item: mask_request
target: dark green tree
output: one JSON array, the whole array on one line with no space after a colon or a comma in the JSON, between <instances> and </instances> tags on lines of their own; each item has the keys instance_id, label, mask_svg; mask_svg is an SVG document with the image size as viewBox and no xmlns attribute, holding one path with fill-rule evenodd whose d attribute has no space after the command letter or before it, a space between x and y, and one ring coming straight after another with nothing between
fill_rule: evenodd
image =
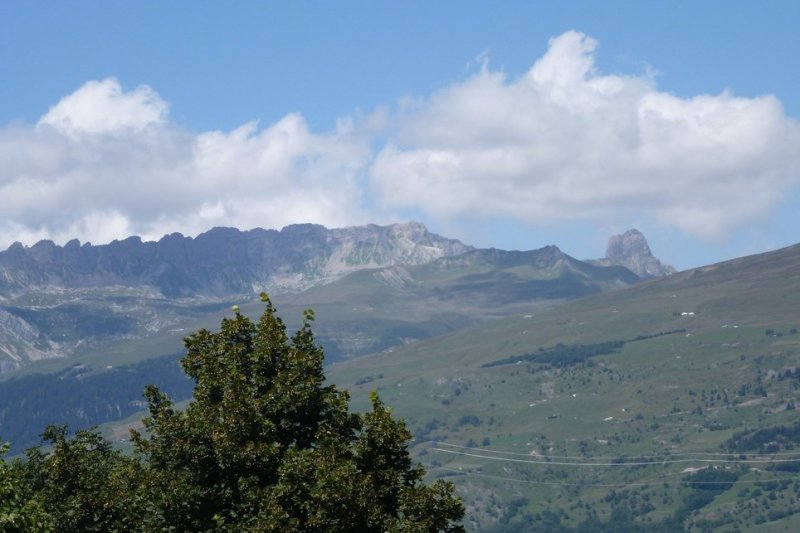
<instances>
[{"instance_id":1,"label":"dark green tree","mask_svg":"<svg viewBox=\"0 0 800 533\"><path fill-rule=\"evenodd\" d=\"M9 444L0 442L0 532L18 532L40 530L46 530L52 526L52 520L37 502L28 500L25 483L12 466L3 459L8 450Z\"/></svg>"},{"instance_id":2,"label":"dark green tree","mask_svg":"<svg viewBox=\"0 0 800 533\"><path fill-rule=\"evenodd\" d=\"M452 484L438 481L430 485L423 484L424 469L414 464L407 449L411 436L404 423L395 419L374 393L371 412L361 415L348 412L349 394L324 383L323 352L315 343L311 327L314 315L307 310L303 326L291 339L268 297L261 295L267 307L257 324L235 309L235 317L223 320L219 333L200 330L186 339L187 356L181 361L185 371L195 382L194 399L184 411L176 410L168 397L153 386L145 390L150 415L145 421L146 435L134 432L133 439L145 469L136 501L145 506L143 529L293 531L459 531L463 509Z\"/></svg>"},{"instance_id":3,"label":"dark green tree","mask_svg":"<svg viewBox=\"0 0 800 533\"><path fill-rule=\"evenodd\" d=\"M116 450L95 430L80 430L72 438L68 437L66 427L49 426L41 436L52 450L46 453L40 448L28 449L26 461L18 461L13 465L14 475L22 484L27 507L33 509L44 509L49 527L31 529L67 532L112 531L125 530L132 517L136 517L144 510L137 502L136 492L142 480L143 469L139 461Z\"/></svg>"},{"instance_id":4,"label":"dark green tree","mask_svg":"<svg viewBox=\"0 0 800 533\"><path fill-rule=\"evenodd\" d=\"M110 444L96 431L78 431L74 437L68 438L66 427L49 426L42 435L52 450L46 453L40 448L28 449L26 461L16 460L10 465L0 461L0 531L52 531L75 532L124 530L124 524L141 511L136 509L136 498L132 497L140 480L141 467L138 461L113 450Z\"/></svg>"}]
</instances>

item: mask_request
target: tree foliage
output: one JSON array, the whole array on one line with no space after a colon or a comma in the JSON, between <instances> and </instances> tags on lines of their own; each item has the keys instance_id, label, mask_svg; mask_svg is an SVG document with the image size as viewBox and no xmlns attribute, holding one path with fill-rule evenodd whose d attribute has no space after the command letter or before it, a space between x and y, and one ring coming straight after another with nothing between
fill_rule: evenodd
<instances>
[{"instance_id":1,"label":"tree foliage","mask_svg":"<svg viewBox=\"0 0 800 533\"><path fill-rule=\"evenodd\" d=\"M152 385L144 390L149 407L144 433L132 432L136 455L132 458L113 450L96 432L84 431L69 439L64 428L48 428L44 436L52 445L52 451L29 450L27 461L3 466L15 486L0 485L0 491L14 492L16 509L48 510L45 516L61 531L166 530L331 531L459 531L464 509L451 484L439 481L426 486L423 467L414 464L408 452L409 432L373 392L371 411L363 414L349 413L349 394L325 383L322 349L316 345L311 328L314 314L307 310L303 327L290 338L267 295L262 295L267 308L256 324L236 308L234 317L223 319L219 333L202 329L185 339L187 351L181 366L194 383L194 398L184 411L177 410L168 396ZM0 505L0 519L10 512Z\"/></svg>"},{"instance_id":2,"label":"tree foliage","mask_svg":"<svg viewBox=\"0 0 800 533\"><path fill-rule=\"evenodd\" d=\"M29 501L26 497L25 485L22 480L14 471L13 467L4 460L4 456L9 448L8 443L0 443L0 531L6 532L29 531L38 529L44 530L53 525L36 501Z\"/></svg>"},{"instance_id":3,"label":"tree foliage","mask_svg":"<svg viewBox=\"0 0 800 533\"><path fill-rule=\"evenodd\" d=\"M48 454L38 448L27 450L27 460L14 463L14 474L23 487L23 495L32 508L46 510L45 521L53 526L44 529L71 532L124 530L123 525L142 510L137 506L136 490L141 479L142 468L138 461L117 451L96 431L79 430L72 438L68 437L66 426L49 426L42 435L51 450Z\"/></svg>"}]
</instances>

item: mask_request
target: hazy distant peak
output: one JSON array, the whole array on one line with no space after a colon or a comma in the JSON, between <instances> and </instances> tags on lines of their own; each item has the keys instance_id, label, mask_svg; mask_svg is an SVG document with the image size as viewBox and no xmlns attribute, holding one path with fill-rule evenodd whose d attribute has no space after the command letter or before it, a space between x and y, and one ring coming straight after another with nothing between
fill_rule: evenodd
<instances>
[{"instance_id":1,"label":"hazy distant peak","mask_svg":"<svg viewBox=\"0 0 800 533\"><path fill-rule=\"evenodd\" d=\"M605 258L610 260L634 256L653 257L651 250L644 235L638 229L631 229L620 235L612 235L608 240L606 251Z\"/></svg>"},{"instance_id":2,"label":"hazy distant peak","mask_svg":"<svg viewBox=\"0 0 800 533\"><path fill-rule=\"evenodd\" d=\"M645 236L638 229L630 229L622 234L609 236L606 251L605 258L591 261L592 263L603 266L616 265L626 267L641 278L651 278L664 276L676 272L675 268L661 262L658 258L654 257Z\"/></svg>"},{"instance_id":3,"label":"hazy distant peak","mask_svg":"<svg viewBox=\"0 0 800 533\"><path fill-rule=\"evenodd\" d=\"M411 222L396 223L386 226L393 231L398 232L419 233L426 234L428 233L428 229L423 223L415 221L409 221Z\"/></svg>"}]
</instances>

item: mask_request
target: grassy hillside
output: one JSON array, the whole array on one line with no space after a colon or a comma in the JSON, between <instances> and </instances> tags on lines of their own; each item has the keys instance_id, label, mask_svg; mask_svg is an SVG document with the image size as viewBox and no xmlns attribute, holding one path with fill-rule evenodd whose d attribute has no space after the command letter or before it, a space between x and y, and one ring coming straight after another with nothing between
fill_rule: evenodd
<instances>
[{"instance_id":1,"label":"grassy hillside","mask_svg":"<svg viewBox=\"0 0 800 533\"><path fill-rule=\"evenodd\" d=\"M329 379L352 391L356 407L364 407L367 392L375 387L415 431L417 453L435 475L452 477L470 504L470 525L481 530L514 531L536 527L546 530L565 528L632 530L782 530L800 525L800 484L796 473L800 468L800 427L796 409L800 376L800 246L728 262L541 310L532 307L528 312L368 358L333 365ZM576 353L612 341L626 341L618 350L562 365L539 361L560 344ZM486 365L508 359L512 364Z\"/></svg>"},{"instance_id":2,"label":"grassy hillside","mask_svg":"<svg viewBox=\"0 0 800 533\"><path fill-rule=\"evenodd\" d=\"M317 320L314 328L330 362L392 349L517 312L520 308L543 307L638 280L630 271L617 267L597 267L570 258L553 246L523 253L477 249L456 258L445 258L422 266L399 266L358 271L335 282L294 295L280 294L274 298L291 329L298 326L304 308L314 308ZM106 294L103 290L93 289L87 293L68 293L6 303L5 312L36 325L41 335L28 335L37 343L43 338L59 338L59 344L73 343L73 356L43 360L6 375L0 383L0 436L13 442L15 452L35 442L38 434L47 423L68 423L73 427L84 427L127 416L139 405L144 384L157 383L176 370L183 337L200 328L216 328L222 316L230 313L231 302L212 302L188 299L177 301L143 295ZM264 305L258 299L238 303L244 313L257 318ZM180 382L171 390L178 400L188 398L191 389Z\"/></svg>"}]
</instances>

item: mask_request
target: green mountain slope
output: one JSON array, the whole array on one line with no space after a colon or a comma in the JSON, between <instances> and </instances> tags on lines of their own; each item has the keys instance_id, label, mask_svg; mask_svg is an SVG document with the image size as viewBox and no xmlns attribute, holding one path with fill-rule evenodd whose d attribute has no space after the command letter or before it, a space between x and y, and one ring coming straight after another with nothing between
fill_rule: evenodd
<instances>
[{"instance_id":1,"label":"green mountain slope","mask_svg":"<svg viewBox=\"0 0 800 533\"><path fill-rule=\"evenodd\" d=\"M596 267L569 257L553 245L539 250L520 252L493 250L474 250L456 257L443 258L425 265L401 266L356 272L334 283L314 288L295 296L276 296L286 316L300 316L301 308L314 308L317 318L316 330L326 349L328 361L351 358L392 348L451 331L459 330L476 323L517 313L520 309L543 308L568 300L637 282L639 278L626 269L618 267ZM245 308L252 313L258 312L259 303Z\"/></svg>"},{"instance_id":2,"label":"green mountain slope","mask_svg":"<svg viewBox=\"0 0 800 533\"><path fill-rule=\"evenodd\" d=\"M299 294L280 294L274 297L291 328L297 326L303 309L314 308L317 319L315 330L330 362L387 350L460 329L533 306L539 308L638 281L636 275L621 267L598 267L576 260L552 246L522 253L497 250L474 250L455 258L443 258L426 264L360 270L329 284L316 287ZM95 293L54 306L5 306L7 312L66 342L80 343L69 358L43 360L14 372L0 388L0 436L13 442L15 451L36 442L36 436L47 423L69 423L73 426L87 426L129 416L140 402L141 386L132 392L130 384L154 382L176 370L183 336L202 327L214 328L233 302L176 301L154 298L147 305L132 296L104 300L98 289ZM107 322L109 331L118 332L118 318L135 314L139 318L153 312L164 321L144 338L132 334L127 338L98 338ZM257 301L238 302L243 312L258 317L264 304ZM179 400L188 397L192 389L178 381L174 390ZM110 304L126 312L107 312ZM82 326L95 336L90 343ZM125 386L114 385L124 379Z\"/></svg>"},{"instance_id":3,"label":"green mountain slope","mask_svg":"<svg viewBox=\"0 0 800 533\"><path fill-rule=\"evenodd\" d=\"M470 526L477 530L500 531L580 529L585 530L791 530L800 524L800 451L800 420L794 407L800 392L800 245L766 254L738 259L543 309L532 306L527 312L418 343L388 353L335 364L328 373L331 380L353 391L356 409L373 387L409 422L417 438L417 453L436 475L452 477L468 501ZM552 354L580 355L558 365Z\"/></svg>"}]
</instances>

